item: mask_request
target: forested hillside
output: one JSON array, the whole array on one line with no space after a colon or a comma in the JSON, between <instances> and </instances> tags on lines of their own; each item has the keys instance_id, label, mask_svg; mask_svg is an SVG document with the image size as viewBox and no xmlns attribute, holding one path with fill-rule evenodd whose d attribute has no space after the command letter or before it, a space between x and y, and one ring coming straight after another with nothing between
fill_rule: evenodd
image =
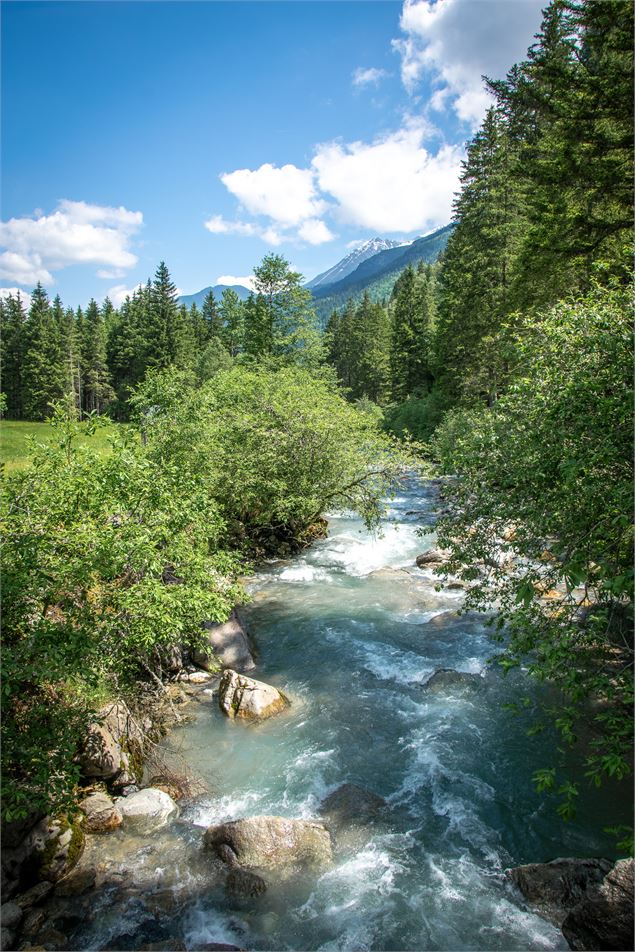
<instances>
[{"instance_id":1,"label":"forested hillside","mask_svg":"<svg viewBox=\"0 0 635 952\"><path fill-rule=\"evenodd\" d=\"M28 307L18 294L2 301L2 394L8 419L55 421L60 447L39 449L30 468L9 478L4 497L3 751L6 818L62 807L71 800L79 769L73 752L99 701L158 674L171 645L196 642L202 618L222 620L241 596L237 581L248 559L289 552L320 534L325 509L352 508L377 525L383 496L411 458L397 438L415 438L419 454L453 476L438 534L451 568L469 588L466 605L495 615L503 667L526 666L558 690L554 718L564 740L573 744L584 731L586 765L591 782L626 778L631 771L632 737L631 267L632 263L632 3L554 0L546 9L539 39L505 78L488 81L494 102L467 151L451 231L442 257L378 275L381 285L334 287L324 334L311 295L283 258L269 254L255 270L256 291L244 302L230 289L190 307L180 305L168 268L161 262L154 278L116 309L107 300L73 310L37 285ZM102 415L137 426L121 434L110 457L101 459L76 445L78 434ZM561 795L563 816L572 815L578 790L560 771L566 756L557 750L535 782Z\"/></svg>"}]
</instances>

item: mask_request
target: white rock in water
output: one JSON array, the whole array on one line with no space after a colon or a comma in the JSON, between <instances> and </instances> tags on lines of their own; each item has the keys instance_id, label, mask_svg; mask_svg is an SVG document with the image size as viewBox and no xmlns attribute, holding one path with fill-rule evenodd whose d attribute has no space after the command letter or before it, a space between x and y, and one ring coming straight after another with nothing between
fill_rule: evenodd
<instances>
[{"instance_id":1,"label":"white rock in water","mask_svg":"<svg viewBox=\"0 0 635 952\"><path fill-rule=\"evenodd\" d=\"M178 807L171 797L164 791L152 788L146 788L123 798L117 799L116 804L123 817L124 828L134 833L144 835L165 827L178 813Z\"/></svg>"},{"instance_id":2,"label":"white rock in water","mask_svg":"<svg viewBox=\"0 0 635 952\"><path fill-rule=\"evenodd\" d=\"M209 682L212 676L208 671L194 671L182 677L181 680L194 684L201 684Z\"/></svg>"},{"instance_id":3,"label":"white rock in water","mask_svg":"<svg viewBox=\"0 0 635 952\"><path fill-rule=\"evenodd\" d=\"M246 630L239 617L234 610L226 622L222 623L205 622L205 637L209 647L198 648L194 651L193 656L194 663L200 667L212 670L218 670L219 662L222 667L246 671L253 669L255 665L251 652Z\"/></svg>"},{"instance_id":4,"label":"white rock in water","mask_svg":"<svg viewBox=\"0 0 635 952\"><path fill-rule=\"evenodd\" d=\"M224 672L219 687L219 702L221 710L229 717L250 720L262 720L278 713L289 705L288 699L273 686L254 680L229 669Z\"/></svg>"}]
</instances>

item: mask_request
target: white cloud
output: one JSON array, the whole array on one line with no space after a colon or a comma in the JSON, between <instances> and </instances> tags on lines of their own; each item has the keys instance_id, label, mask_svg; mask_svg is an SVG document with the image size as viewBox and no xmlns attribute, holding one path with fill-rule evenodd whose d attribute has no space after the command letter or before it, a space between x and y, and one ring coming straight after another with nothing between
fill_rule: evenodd
<instances>
[{"instance_id":1,"label":"white cloud","mask_svg":"<svg viewBox=\"0 0 635 952\"><path fill-rule=\"evenodd\" d=\"M98 269L97 273L97 277L110 280L115 280L121 278L125 275L125 271L122 269Z\"/></svg>"},{"instance_id":2,"label":"white cloud","mask_svg":"<svg viewBox=\"0 0 635 952\"><path fill-rule=\"evenodd\" d=\"M126 269L136 265L138 258L130 249L131 240L144 222L142 212L134 212L122 207L97 206L80 201L61 200L52 214L33 217L14 218L0 224L0 243L6 250L0 257L0 276L20 284L53 283L53 272L73 264L86 263L102 264L119 269Z\"/></svg>"},{"instance_id":3,"label":"white cloud","mask_svg":"<svg viewBox=\"0 0 635 952\"><path fill-rule=\"evenodd\" d=\"M25 307L29 307L31 298L31 294L17 287L0 287L0 298L5 298L11 295L11 296L15 297L19 294Z\"/></svg>"},{"instance_id":4,"label":"white cloud","mask_svg":"<svg viewBox=\"0 0 635 952\"><path fill-rule=\"evenodd\" d=\"M257 229L255 224L237 221L232 222L225 219L220 215L216 215L204 222L204 227L213 234L227 234L232 233L247 236L252 236L257 234Z\"/></svg>"},{"instance_id":5,"label":"white cloud","mask_svg":"<svg viewBox=\"0 0 635 952\"><path fill-rule=\"evenodd\" d=\"M43 265L41 256L35 253L25 255L10 251L5 251L0 256L0 278L11 280L23 285L34 285L40 282L45 284L54 283L53 276Z\"/></svg>"},{"instance_id":6,"label":"white cloud","mask_svg":"<svg viewBox=\"0 0 635 952\"><path fill-rule=\"evenodd\" d=\"M387 70L373 67L367 68L359 67L352 73L352 81L354 86L359 87L370 85L378 85L381 80L388 76Z\"/></svg>"},{"instance_id":7,"label":"white cloud","mask_svg":"<svg viewBox=\"0 0 635 952\"><path fill-rule=\"evenodd\" d=\"M241 169L221 175L221 180L225 186L251 214L267 216L282 227L298 226L307 219L319 216L325 209L325 204L317 195L312 171L308 169L301 169L290 163L279 168L267 162L255 170Z\"/></svg>"},{"instance_id":8,"label":"white cloud","mask_svg":"<svg viewBox=\"0 0 635 952\"><path fill-rule=\"evenodd\" d=\"M216 278L215 285L242 286L248 289L253 291L255 287L254 284L254 275L244 276L222 275Z\"/></svg>"},{"instance_id":9,"label":"white cloud","mask_svg":"<svg viewBox=\"0 0 635 952\"><path fill-rule=\"evenodd\" d=\"M309 219L300 226L298 233L299 237L308 243L314 245L318 245L333 240L335 236L321 219Z\"/></svg>"},{"instance_id":10,"label":"white cloud","mask_svg":"<svg viewBox=\"0 0 635 952\"><path fill-rule=\"evenodd\" d=\"M144 286L140 283L131 287L122 284L111 287L104 296L109 298L115 308L121 307L127 297L132 297L135 292Z\"/></svg>"},{"instance_id":11,"label":"white cloud","mask_svg":"<svg viewBox=\"0 0 635 952\"><path fill-rule=\"evenodd\" d=\"M426 124L411 121L403 128L380 138L371 143L357 142L346 144L331 142L320 146L312 162L321 189L337 200L337 215L345 222L379 232L409 233L437 227L450 221L453 195L458 187L458 179L463 152L461 147L445 145L434 156L424 148L423 143L427 130Z\"/></svg>"},{"instance_id":12,"label":"white cloud","mask_svg":"<svg viewBox=\"0 0 635 952\"><path fill-rule=\"evenodd\" d=\"M527 50L540 26L543 0L404 0L400 23L405 38L394 40L393 44L400 54L402 80L409 91L414 92L421 77L428 72L439 87L430 102L433 108L443 108L449 96L458 117L475 127L479 125L485 111L491 101L483 86L482 75L501 79L514 63L525 58Z\"/></svg>"}]
</instances>

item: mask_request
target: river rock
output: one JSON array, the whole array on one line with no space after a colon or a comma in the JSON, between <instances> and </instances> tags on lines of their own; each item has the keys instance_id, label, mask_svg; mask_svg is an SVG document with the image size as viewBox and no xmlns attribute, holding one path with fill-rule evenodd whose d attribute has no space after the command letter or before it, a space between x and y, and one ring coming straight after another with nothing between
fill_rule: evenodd
<instances>
[{"instance_id":1,"label":"river rock","mask_svg":"<svg viewBox=\"0 0 635 952\"><path fill-rule=\"evenodd\" d=\"M107 833L122 825L122 813L107 794L102 792L94 792L80 802L80 808L85 814L84 830L89 833Z\"/></svg>"},{"instance_id":2,"label":"river rock","mask_svg":"<svg viewBox=\"0 0 635 952\"><path fill-rule=\"evenodd\" d=\"M315 821L285 818L277 816L258 816L209 827L204 834L204 843L226 862L251 867L275 869L299 865L318 866L328 863L332 857L331 836L323 825Z\"/></svg>"},{"instance_id":3,"label":"river rock","mask_svg":"<svg viewBox=\"0 0 635 952\"><path fill-rule=\"evenodd\" d=\"M550 862L529 864L509 869L507 873L529 903L535 907L545 917L560 927L568 913L584 896L589 887L601 883L611 868L611 862L605 859L559 858Z\"/></svg>"},{"instance_id":4,"label":"river rock","mask_svg":"<svg viewBox=\"0 0 635 952\"><path fill-rule=\"evenodd\" d=\"M90 778L111 778L120 772L124 763L123 752L118 742L106 725L94 723L88 729L79 758L83 774Z\"/></svg>"},{"instance_id":5,"label":"river rock","mask_svg":"<svg viewBox=\"0 0 635 952\"><path fill-rule=\"evenodd\" d=\"M23 911L41 903L50 895L54 887L52 882L46 881L42 881L16 898L15 902Z\"/></svg>"},{"instance_id":6,"label":"river rock","mask_svg":"<svg viewBox=\"0 0 635 952\"><path fill-rule=\"evenodd\" d=\"M117 799L116 804L123 817L124 828L139 835L146 835L164 827L178 814L178 808L170 796L163 791L152 788L145 788L125 798Z\"/></svg>"},{"instance_id":7,"label":"river rock","mask_svg":"<svg viewBox=\"0 0 635 952\"><path fill-rule=\"evenodd\" d=\"M353 783L345 783L339 787L325 798L319 808L319 812L332 827L337 828L350 824L371 822L379 816L386 806L386 801L381 797L373 792Z\"/></svg>"},{"instance_id":8,"label":"river rock","mask_svg":"<svg viewBox=\"0 0 635 952\"><path fill-rule=\"evenodd\" d=\"M272 716L284 710L289 704L288 699L280 692L272 686L239 674L235 670L227 669L222 676L219 688L219 704L221 709L228 717L249 720L262 720Z\"/></svg>"},{"instance_id":9,"label":"river rock","mask_svg":"<svg viewBox=\"0 0 635 952\"><path fill-rule=\"evenodd\" d=\"M23 909L18 903L9 901L3 904L0 908L0 924L3 928L12 929L16 927L23 918Z\"/></svg>"},{"instance_id":10,"label":"river rock","mask_svg":"<svg viewBox=\"0 0 635 952\"><path fill-rule=\"evenodd\" d=\"M143 729L126 704L123 700L116 700L104 706L99 712L99 719L117 741L143 745L144 737Z\"/></svg>"},{"instance_id":11,"label":"river rock","mask_svg":"<svg viewBox=\"0 0 635 952\"><path fill-rule=\"evenodd\" d=\"M86 892L95 885L97 872L95 868L91 866L75 869L58 882L55 888L55 896L62 897L78 896Z\"/></svg>"},{"instance_id":12,"label":"river rock","mask_svg":"<svg viewBox=\"0 0 635 952\"><path fill-rule=\"evenodd\" d=\"M617 861L601 882L591 882L580 901L569 912L560 927L572 950L629 950L634 948L633 909L634 874L634 862L631 858Z\"/></svg>"},{"instance_id":13,"label":"river rock","mask_svg":"<svg viewBox=\"0 0 635 952\"><path fill-rule=\"evenodd\" d=\"M447 561L448 557L448 553L439 549L432 548L417 556L416 559L416 564L419 568L428 567L434 567Z\"/></svg>"},{"instance_id":14,"label":"river rock","mask_svg":"<svg viewBox=\"0 0 635 952\"><path fill-rule=\"evenodd\" d=\"M424 690L434 693L442 693L448 690L457 689L472 690L481 686L483 682L482 677L478 674L462 672L451 669L442 668L435 671L431 677L423 685Z\"/></svg>"},{"instance_id":15,"label":"river rock","mask_svg":"<svg viewBox=\"0 0 635 952\"><path fill-rule=\"evenodd\" d=\"M193 651L193 660L195 664L207 670L216 671L219 666L243 672L251 670L256 666L252 655L246 630L235 610L226 622L222 623L207 622L204 624L206 645Z\"/></svg>"},{"instance_id":16,"label":"river rock","mask_svg":"<svg viewBox=\"0 0 635 952\"><path fill-rule=\"evenodd\" d=\"M267 889L267 885L264 879L254 872L238 867L233 867L227 875L225 886L226 892L235 896L240 896L255 897L264 893Z\"/></svg>"}]
</instances>

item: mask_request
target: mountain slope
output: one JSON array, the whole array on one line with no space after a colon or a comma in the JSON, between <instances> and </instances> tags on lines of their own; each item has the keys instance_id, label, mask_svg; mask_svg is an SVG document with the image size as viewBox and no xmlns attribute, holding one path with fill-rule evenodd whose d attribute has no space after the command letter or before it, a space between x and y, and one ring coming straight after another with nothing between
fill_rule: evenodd
<instances>
[{"instance_id":1,"label":"mountain slope","mask_svg":"<svg viewBox=\"0 0 635 952\"><path fill-rule=\"evenodd\" d=\"M330 284L322 289L316 287L313 291L314 297L318 299L324 297L362 290L372 282L394 271L400 272L410 264L416 264L420 261L431 262L437 259L445 247L453 226L450 224L429 235L417 239L405 246L393 247L379 252L362 262L349 274L339 281Z\"/></svg>"},{"instance_id":2,"label":"mountain slope","mask_svg":"<svg viewBox=\"0 0 635 952\"><path fill-rule=\"evenodd\" d=\"M333 310L342 308L348 300L359 301L364 293L368 292L372 300L379 301L390 296L395 282L401 272L410 264L415 265L422 261L429 263L436 261L444 249L454 226L448 225L430 235L417 239L408 246L381 252L364 262L347 277L331 285L321 293L318 288L314 292L314 306L321 323L324 324Z\"/></svg>"},{"instance_id":3,"label":"mountain slope","mask_svg":"<svg viewBox=\"0 0 635 952\"><path fill-rule=\"evenodd\" d=\"M367 259L383 251L405 246L410 243L399 242L378 237L365 242L336 264L326 271L318 275L304 286L315 293L318 288L322 291L328 286L345 278Z\"/></svg>"},{"instance_id":4,"label":"mountain slope","mask_svg":"<svg viewBox=\"0 0 635 952\"><path fill-rule=\"evenodd\" d=\"M233 290L241 300L246 300L250 293L249 289L239 285L234 285L230 286L224 285L217 285L212 287L207 287L191 295L184 295L178 298L178 303L187 305L189 307L195 302L199 308L202 306L204 299L210 290L214 293L215 298L219 303L224 290L229 289Z\"/></svg>"}]
</instances>

